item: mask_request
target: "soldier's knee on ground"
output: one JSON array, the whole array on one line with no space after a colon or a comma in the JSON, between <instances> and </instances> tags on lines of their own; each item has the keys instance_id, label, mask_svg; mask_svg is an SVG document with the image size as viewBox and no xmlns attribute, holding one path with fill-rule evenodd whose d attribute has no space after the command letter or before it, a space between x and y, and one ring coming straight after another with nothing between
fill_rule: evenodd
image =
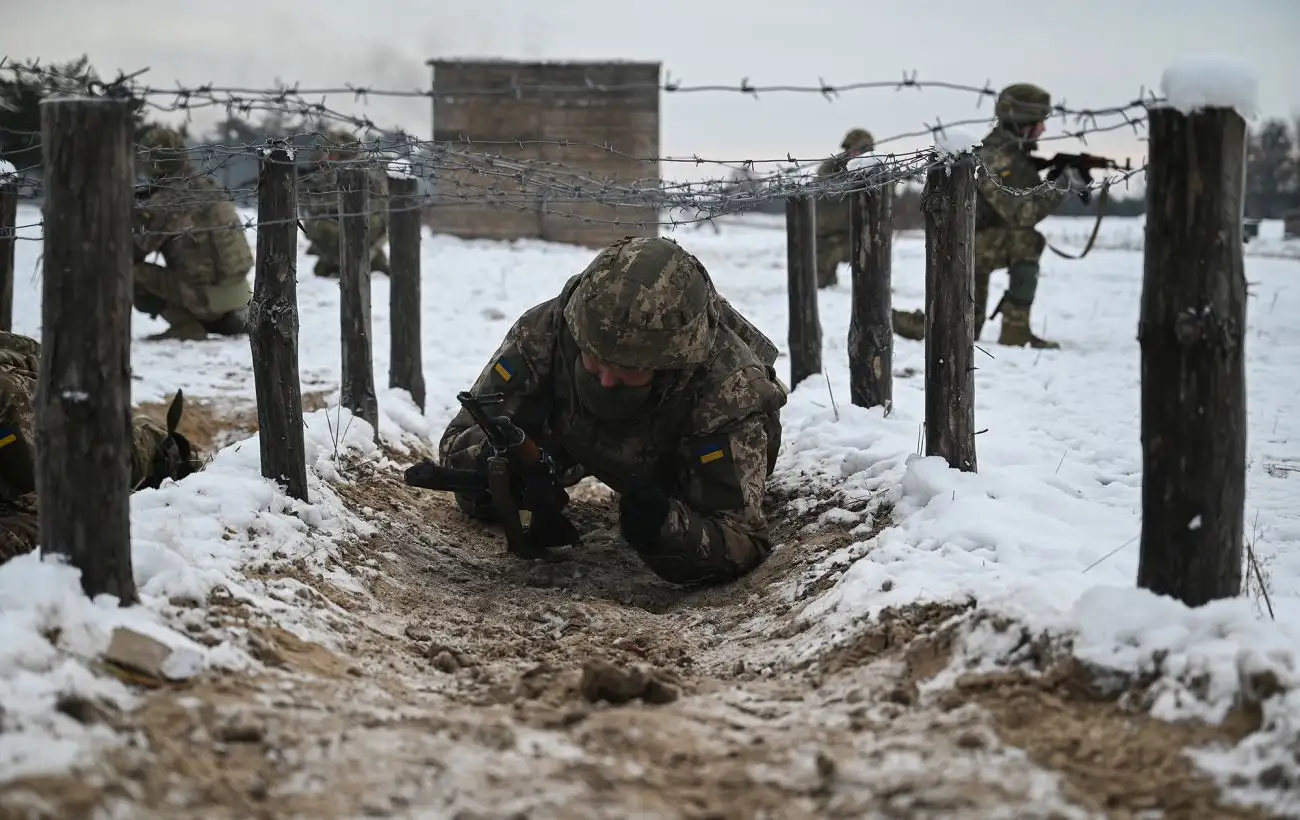
<instances>
[{"instance_id":1,"label":"soldier's knee on ground","mask_svg":"<svg viewBox=\"0 0 1300 820\"><path fill-rule=\"evenodd\" d=\"M670 583L686 586L727 583L736 579L742 574L739 568L725 559L718 559L711 556L690 555L679 552L665 551L653 547L637 549L637 553L645 565L659 578Z\"/></svg>"},{"instance_id":2,"label":"soldier's knee on ground","mask_svg":"<svg viewBox=\"0 0 1300 820\"><path fill-rule=\"evenodd\" d=\"M38 531L37 516L34 510L3 509L0 513L0 565L17 556L32 552L38 547Z\"/></svg>"},{"instance_id":3,"label":"soldier's knee on ground","mask_svg":"<svg viewBox=\"0 0 1300 820\"><path fill-rule=\"evenodd\" d=\"M455 493L454 498L459 509L471 518L488 522L495 522L500 520L500 516L493 503L489 493Z\"/></svg>"}]
</instances>

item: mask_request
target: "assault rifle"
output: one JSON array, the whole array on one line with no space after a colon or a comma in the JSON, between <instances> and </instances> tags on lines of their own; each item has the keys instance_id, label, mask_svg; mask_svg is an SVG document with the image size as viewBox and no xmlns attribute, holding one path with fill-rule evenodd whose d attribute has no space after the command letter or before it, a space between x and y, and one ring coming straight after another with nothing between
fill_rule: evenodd
<instances>
[{"instance_id":1,"label":"assault rifle","mask_svg":"<svg viewBox=\"0 0 1300 820\"><path fill-rule=\"evenodd\" d=\"M484 447L488 448L486 471L448 468L426 460L405 470L405 481L410 486L445 492L489 493L504 530L507 549L510 553L529 558L542 557L546 548L576 543L579 532L561 511L570 498L558 481L553 460L526 433L505 416L489 417L486 408L505 399L500 393L475 396L466 390L457 394L458 401L485 435Z\"/></svg>"},{"instance_id":2,"label":"assault rifle","mask_svg":"<svg viewBox=\"0 0 1300 820\"><path fill-rule=\"evenodd\" d=\"M1124 166L1120 166L1115 160L1105 157L1084 153L1077 154L1059 153L1050 158L1029 155L1030 160L1038 171L1048 170L1047 181L1053 182L1069 168L1074 168L1089 185L1093 182L1092 171L1106 169L1131 170L1131 161L1126 158ZM1086 189L1078 193L1085 205L1091 200L1091 191Z\"/></svg>"}]
</instances>

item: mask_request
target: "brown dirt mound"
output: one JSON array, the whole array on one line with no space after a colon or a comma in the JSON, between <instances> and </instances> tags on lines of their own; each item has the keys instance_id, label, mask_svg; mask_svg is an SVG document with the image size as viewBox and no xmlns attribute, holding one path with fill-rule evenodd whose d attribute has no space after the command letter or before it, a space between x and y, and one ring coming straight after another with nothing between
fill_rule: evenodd
<instances>
[{"instance_id":1,"label":"brown dirt mound","mask_svg":"<svg viewBox=\"0 0 1300 820\"><path fill-rule=\"evenodd\" d=\"M337 567L364 581L365 592L329 583L305 569L258 568L259 575L289 575L311 587L304 599L342 619L337 648L306 643L244 607L224 605L209 618L247 632L246 647L268 667L261 675L210 675L187 687L148 693L140 711L107 718L144 741L107 757L89 774L15 784L9 794L39 808L22 817L119 816L209 818L444 816L451 818L802 818L1082 817L1085 809L1120 818L1163 807L1166 817L1265 817L1222 806L1178 750L1211 738L1238 738L1250 722L1223 731L1169 726L1124 711L1117 699L1097 699L1076 675L964 677L951 691L923 696L920 685L950 665L960 623L975 604L911 606L888 611L809 665L783 666L778 648L796 646L810 625L800 613L801 595L775 583L807 574L850 535L833 525L809 532L772 498L778 540L793 538L750 576L724 588L689 592L654 578L617 536L616 510L599 487L577 492L569 513L585 534L581 543L537 562L507 556L500 532L461 515L448 495L407 488L398 472L355 463L343 465L353 480L335 488L354 510L369 508L379 530L347 548Z\"/></svg>"}]
</instances>

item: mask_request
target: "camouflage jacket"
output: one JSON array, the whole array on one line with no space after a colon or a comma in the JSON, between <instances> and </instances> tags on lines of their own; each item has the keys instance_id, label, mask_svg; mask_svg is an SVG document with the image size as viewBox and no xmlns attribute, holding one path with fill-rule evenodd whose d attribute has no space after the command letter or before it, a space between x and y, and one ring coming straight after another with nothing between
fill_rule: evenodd
<instances>
[{"instance_id":1,"label":"camouflage jacket","mask_svg":"<svg viewBox=\"0 0 1300 820\"><path fill-rule=\"evenodd\" d=\"M0 502L12 504L31 492L34 483L35 425L33 402L41 353L40 343L34 339L16 333L0 332ZM143 415L137 415L132 420L131 487L141 487L157 469L158 445L167 435L163 426Z\"/></svg>"},{"instance_id":2,"label":"camouflage jacket","mask_svg":"<svg viewBox=\"0 0 1300 820\"><path fill-rule=\"evenodd\" d=\"M325 162L308 168L299 176L299 205L305 228L310 238L313 224L319 220L338 220L340 190L337 171L338 164ZM387 173L379 168L373 168L368 172L369 184L369 210L371 238L373 244L387 230L388 183Z\"/></svg>"},{"instance_id":3,"label":"camouflage jacket","mask_svg":"<svg viewBox=\"0 0 1300 820\"><path fill-rule=\"evenodd\" d=\"M205 177L190 177L161 183L144 198L137 200L135 210L137 260L141 260L159 250L167 268L194 285L208 286L246 278L254 263L252 251L242 222L234 205L212 181Z\"/></svg>"},{"instance_id":4,"label":"camouflage jacket","mask_svg":"<svg viewBox=\"0 0 1300 820\"><path fill-rule=\"evenodd\" d=\"M815 212L816 236L843 235L846 240L850 230L849 197L843 194L824 194L816 198ZM842 153L823 161L818 167L817 174L819 178L843 174L847 169L849 157Z\"/></svg>"},{"instance_id":5,"label":"camouflage jacket","mask_svg":"<svg viewBox=\"0 0 1300 820\"><path fill-rule=\"evenodd\" d=\"M976 225L978 229L1030 229L1055 212L1067 193L1054 187L1031 194L1022 193L1043 184L1039 172L1030 159L1023 141L1010 131L1000 126L987 135L975 153L985 168L977 176ZM1008 191L1003 187L1017 190Z\"/></svg>"},{"instance_id":6,"label":"camouflage jacket","mask_svg":"<svg viewBox=\"0 0 1300 820\"><path fill-rule=\"evenodd\" d=\"M576 481L581 474L594 476L617 492L625 492L632 482L649 477L673 500L654 552L688 557L691 581L730 580L759 564L770 551L770 538L761 505L780 439L779 412L788 395L771 366L777 348L718 295L719 327L707 364L683 375L657 374L649 411L627 422L594 419L577 400L575 381L580 354L563 317L564 307L583 274L572 276L560 295L528 310L516 321L476 381L473 392L503 392L507 398L492 413L508 415L553 456L560 470ZM444 465L474 469L484 437L463 409L450 423L440 441L439 454Z\"/></svg>"}]
</instances>

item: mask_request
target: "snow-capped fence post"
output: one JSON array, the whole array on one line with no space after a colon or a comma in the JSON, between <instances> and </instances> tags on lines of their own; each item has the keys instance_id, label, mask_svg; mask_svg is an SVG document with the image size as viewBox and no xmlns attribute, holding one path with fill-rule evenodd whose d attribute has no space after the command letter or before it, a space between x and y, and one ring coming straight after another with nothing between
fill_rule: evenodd
<instances>
[{"instance_id":1,"label":"snow-capped fence post","mask_svg":"<svg viewBox=\"0 0 1300 820\"><path fill-rule=\"evenodd\" d=\"M892 402L892 211L893 185L852 192L849 201L852 297L850 324L848 335L851 404L863 407L884 406L887 410ZM866 181L865 173L859 180Z\"/></svg>"},{"instance_id":2,"label":"snow-capped fence post","mask_svg":"<svg viewBox=\"0 0 1300 820\"><path fill-rule=\"evenodd\" d=\"M925 306L925 454L942 456L954 469L977 472L974 415L974 343L973 310L976 162L968 149L953 154L941 149L939 156L943 159L928 171L922 196L926 241Z\"/></svg>"},{"instance_id":3,"label":"snow-capped fence post","mask_svg":"<svg viewBox=\"0 0 1300 820\"><path fill-rule=\"evenodd\" d=\"M806 195L796 195L786 198L786 234L789 317L787 340L790 356L790 386L793 390L804 378L822 372L822 330L819 318L816 264L815 199Z\"/></svg>"},{"instance_id":4,"label":"snow-capped fence post","mask_svg":"<svg viewBox=\"0 0 1300 820\"><path fill-rule=\"evenodd\" d=\"M0 331L12 331L14 277L18 192L16 173L9 163L0 160Z\"/></svg>"},{"instance_id":5,"label":"snow-capped fence post","mask_svg":"<svg viewBox=\"0 0 1300 820\"><path fill-rule=\"evenodd\" d=\"M425 410L426 387L422 369L421 294L421 201L418 195L418 180L408 174L389 171L390 312L390 358L389 387L407 390L418 407Z\"/></svg>"},{"instance_id":6,"label":"snow-capped fence post","mask_svg":"<svg viewBox=\"0 0 1300 820\"><path fill-rule=\"evenodd\" d=\"M371 263L369 173L365 166L349 166L339 170L340 206L340 311L342 352L341 405L373 426L376 440L378 436L378 405L374 379L371 340ZM375 207L383 207L383 203L375 203Z\"/></svg>"},{"instance_id":7,"label":"snow-capped fence post","mask_svg":"<svg viewBox=\"0 0 1300 820\"><path fill-rule=\"evenodd\" d=\"M1247 434L1244 353L1247 289L1244 272L1242 226L1247 128L1245 119L1254 109L1255 83L1247 70L1202 57L1166 71L1163 86L1169 104L1153 107L1149 114L1149 159L1147 170L1144 277L1138 333L1141 355L1142 524L1137 585L1194 606L1241 593Z\"/></svg>"},{"instance_id":8,"label":"snow-capped fence post","mask_svg":"<svg viewBox=\"0 0 1300 820\"><path fill-rule=\"evenodd\" d=\"M44 256L42 292L40 374L33 397L34 435L34 487L38 503L39 546L44 555L62 555L81 572L81 586L89 597L109 592L125 605L137 602L132 566L130 516L132 422L130 336L133 270L132 246L134 101L126 98L50 98L41 101L41 137L44 154Z\"/></svg>"},{"instance_id":9,"label":"snow-capped fence post","mask_svg":"<svg viewBox=\"0 0 1300 820\"><path fill-rule=\"evenodd\" d=\"M280 483L292 498L308 501L305 442L298 351L299 321L296 291L298 220L296 166L288 144L278 140L262 153L258 184L258 214L254 291L248 308L249 331L258 420L261 474Z\"/></svg>"}]
</instances>

